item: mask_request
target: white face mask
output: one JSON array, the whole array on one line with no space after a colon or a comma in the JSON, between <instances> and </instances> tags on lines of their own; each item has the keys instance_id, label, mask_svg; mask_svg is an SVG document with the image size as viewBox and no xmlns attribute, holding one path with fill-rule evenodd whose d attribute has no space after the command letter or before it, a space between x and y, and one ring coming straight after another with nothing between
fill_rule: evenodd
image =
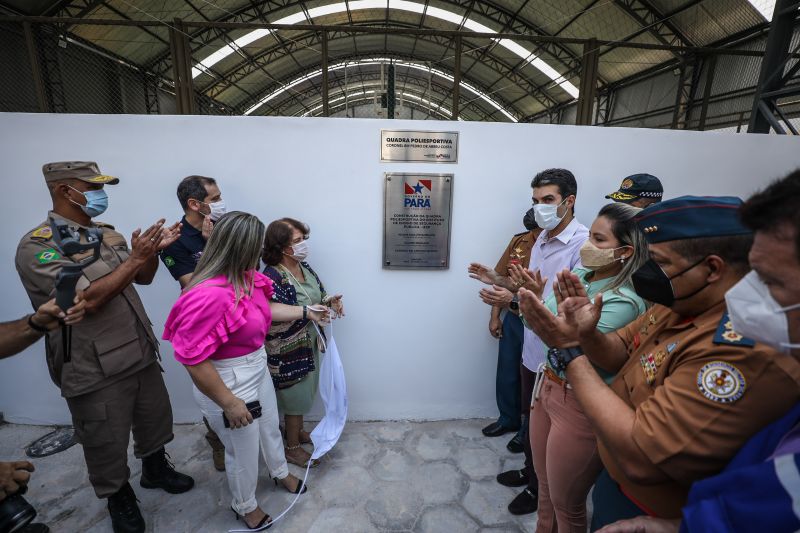
<instances>
[{"instance_id":1,"label":"white face mask","mask_svg":"<svg viewBox=\"0 0 800 533\"><path fill-rule=\"evenodd\" d=\"M543 204L541 203L533 205L534 217L537 224L542 228L546 230L552 230L560 223L563 218L563 214L560 218L557 214L558 207L560 207L566 200L565 198L560 204Z\"/></svg>"},{"instance_id":2,"label":"white face mask","mask_svg":"<svg viewBox=\"0 0 800 533\"><path fill-rule=\"evenodd\" d=\"M304 261L308 256L310 252L310 248L308 242L308 238L296 244L292 245L292 252L291 257L298 261Z\"/></svg>"},{"instance_id":3,"label":"white face mask","mask_svg":"<svg viewBox=\"0 0 800 533\"><path fill-rule=\"evenodd\" d=\"M227 213L225 204L223 200L218 200L220 201L210 203L206 203L210 209L209 217L214 223Z\"/></svg>"},{"instance_id":4,"label":"white face mask","mask_svg":"<svg viewBox=\"0 0 800 533\"><path fill-rule=\"evenodd\" d=\"M789 336L787 312L791 310L800 308L800 303L784 307L780 306L774 299L766 286L755 271L751 271L727 292L725 296L728 311L734 330L739 334L754 340L771 346L786 353L793 349L800 348L800 344L791 344Z\"/></svg>"}]
</instances>

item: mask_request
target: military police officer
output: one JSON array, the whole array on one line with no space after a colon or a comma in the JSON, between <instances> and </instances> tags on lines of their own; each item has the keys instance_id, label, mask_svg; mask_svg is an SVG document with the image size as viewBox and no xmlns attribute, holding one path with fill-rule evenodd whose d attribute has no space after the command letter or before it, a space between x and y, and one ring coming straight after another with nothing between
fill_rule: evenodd
<instances>
[{"instance_id":1,"label":"military police officer","mask_svg":"<svg viewBox=\"0 0 800 533\"><path fill-rule=\"evenodd\" d=\"M593 494L594 508L593 529L623 518L645 514L666 518L679 518L691 483L720 471L749 437L792 407L800 398L796 384L800 376L800 363L735 332L726 310L725 293L748 272L747 254L752 242L752 232L740 223L738 210L742 203L738 198L686 196L660 203L643 210L636 219L647 238L651 259L633 275L633 285L639 296L656 304L636 321L615 332L602 334L595 328L603 302L589 302L579 281L567 272L559 274L559 290L568 297L562 305L564 324L572 324L574 339L568 341L570 327L562 328L562 339L543 339L548 345L560 347L549 352L550 361L566 369L567 378L598 436L598 449L606 469L598 478ZM523 292L520 305L526 319L537 321L544 317L536 298ZM605 367L619 371L610 388L600 378L589 361L602 362Z\"/></svg>"},{"instance_id":2,"label":"military police officer","mask_svg":"<svg viewBox=\"0 0 800 533\"><path fill-rule=\"evenodd\" d=\"M101 173L95 162L59 162L45 164L42 171L54 205L48 217L78 233L82 242L87 242L87 230L99 228L103 235L100 259L84 267L76 289L82 290L86 301L86 318L72 327L71 342L63 342L64 328L48 332L46 346L47 361L52 380L59 386L71 413L78 441L82 444L90 480L98 497L107 499L114 532L141 532L146 528L128 479L127 450L131 429L134 436L134 454L142 460L141 487L161 488L171 493L187 492L195 484L191 477L176 472L167 459L164 445L173 439L171 406L159 363L158 344L143 305L132 283L150 284L158 267L157 253L178 238L179 224L165 229L161 220L143 232L137 229L133 234L130 249L122 235L109 225L91 220L107 209L108 198L103 186L117 184L120 179ZM55 244L49 223L45 221L23 236L17 248L16 267L34 308L53 298L56 277L62 268L84 258L90 251L65 257Z\"/></svg>"},{"instance_id":3,"label":"military police officer","mask_svg":"<svg viewBox=\"0 0 800 533\"><path fill-rule=\"evenodd\" d=\"M623 179L618 190L604 197L615 201L628 204L634 207L645 208L662 200L663 196L663 187L660 180L651 174L641 173L628 176Z\"/></svg>"}]
</instances>

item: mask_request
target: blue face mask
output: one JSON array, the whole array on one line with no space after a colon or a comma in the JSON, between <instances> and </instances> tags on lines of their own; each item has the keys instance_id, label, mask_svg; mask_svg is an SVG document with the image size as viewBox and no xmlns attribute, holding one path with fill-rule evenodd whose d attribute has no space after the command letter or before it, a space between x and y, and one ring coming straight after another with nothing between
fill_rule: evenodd
<instances>
[{"instance_id":1,"label":"blue face mask","mask_svg":"<svg viewBox=\"0 0 800 533\"><path fill-rule=\"evenodd\" d=\"M83 195L86 200L86 205L82 205L72 201L77 205L89 216L93 218L100 215L106 211L108 207L108 196L105 190L91 190L82 192L70 187L73 190Z\"/></svg>"}]
</instances>

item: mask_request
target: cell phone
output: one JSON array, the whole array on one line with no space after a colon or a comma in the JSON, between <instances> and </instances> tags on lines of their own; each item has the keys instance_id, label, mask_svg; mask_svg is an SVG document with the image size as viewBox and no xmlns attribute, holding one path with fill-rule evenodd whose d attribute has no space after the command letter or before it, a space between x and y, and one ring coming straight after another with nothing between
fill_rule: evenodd
<instances>
[{"instance_id":1,"label":"cell phone","mask_svg":"<svg viewBox=\"0 0 800 533\"><path fill-rule=\"evenodd\" d=\"M251 414L254 419L260 418L262 414L262 408L259 401L257 400L245 404L246 407ZM223 423L225 428L230 428L230 423L227 417L223 413Z\"/></svg>"}]
</instances>

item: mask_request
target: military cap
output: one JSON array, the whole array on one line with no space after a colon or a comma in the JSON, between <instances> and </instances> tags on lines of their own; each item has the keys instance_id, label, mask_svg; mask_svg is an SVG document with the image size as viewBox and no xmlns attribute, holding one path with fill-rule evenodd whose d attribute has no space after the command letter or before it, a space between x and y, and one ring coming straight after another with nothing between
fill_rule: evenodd
<instances>
[{"instance_id":1,"label":"military cap","mask_svg":"<svg viewBox=\"0 0 800 533\"><path fill-rule=\"evenodd\" d=\"M737 197L710 196L706 197L694 196L683 196L652 205L642 210L635 218L639 228L643 231L648 243L655 243L686 239L740 235L753 233L740 221L739 210L743 202Z\"/></svg>"},{"instance_id":2,"label":"military cap","mask_svg":"<svg viewBox=\"0 0 800 533\"><path fill-rule=\"evenodd\" d=\"M99 169L98 165L94 162L78 161L67 161L65 162L55 162L44 164L42 170L46 182L58 181L68 179L78 179L89 183L114 185L120 182L117 177L102 174Z\"/></svg>"},{"instance_id":3,"label":"military cap","mask_svg":"<svg viewBox=\"0 0 800 533\"><path fill-rule=\"evenodd\" d=\"M663 187L659 179L651 174L641 173L629 176L623 179L618 191L605 196L605 198L621 202L627 203L640 198L653 198L659 200L663 197Z\"/></svg>"}]
</instances>

